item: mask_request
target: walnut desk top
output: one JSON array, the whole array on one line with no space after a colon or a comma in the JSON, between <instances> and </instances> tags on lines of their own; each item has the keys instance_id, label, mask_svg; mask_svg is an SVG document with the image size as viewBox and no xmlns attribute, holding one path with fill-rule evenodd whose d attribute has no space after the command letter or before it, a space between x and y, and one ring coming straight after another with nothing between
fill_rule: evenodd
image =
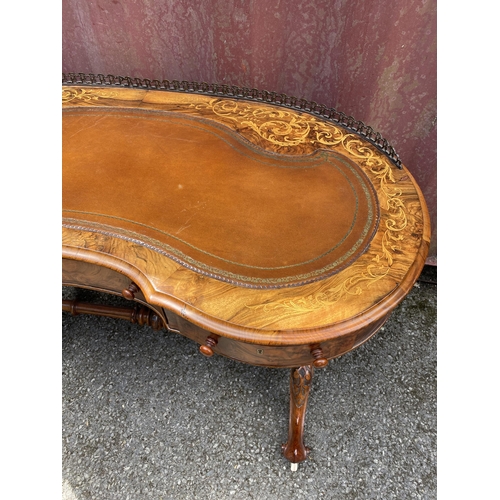
<instances>
[{"instance_id":1,"label":"walnut desk top","mask_svg":"<svg viewBox=\"0 0 500 500\"><path fill-rule=\"evenodd\" d=\"M294 396L294 381L308 388L314 367L325 366L328 360L351 350L374 334L412 287L424 266L430 239L430 223L423 196L410 173L372 131L359 122L339 122L323 113L248 96L108 85L63 85L63 284L122 294L152 310L155 323L200 342L202 354L219 354L256 365L292 368L291 408L301 408ZM289 441L301 441L283 454L294 464L306 458L299 428L290 431Z\"/></svg>"}]
</instances>

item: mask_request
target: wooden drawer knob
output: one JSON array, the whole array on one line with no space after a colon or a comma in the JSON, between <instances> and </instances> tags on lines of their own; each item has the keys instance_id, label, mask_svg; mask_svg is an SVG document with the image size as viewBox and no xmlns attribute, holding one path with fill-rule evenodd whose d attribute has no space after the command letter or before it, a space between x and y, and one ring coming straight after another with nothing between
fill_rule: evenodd
<instances>
[{"instance_id":1,"label":"wooden drawer knob","mask_svg":"<svg viewBox=\"0 0 500 500\"><path fill-rule=\"evenodd\" d=\"M216 346L218 342L218 339L212 336L208 336L206 340L204 345L201 345L199 349L202 354L208 357L212 356L214 353L212 348Z\"/></svg>"},{"instance_id":2,"label":"wooden drawer knob","mask_svg":"<svg viewBox=\"0 0 500 500\"><path fill-rule=\"evenodd\" d=\"M312 346L311 353L312 354L314 358L313 365L317 368L322 368L328 365L328 361L319 345Z\"/></svg>"},{"instance_id":3,"label":"wooden drawer knob","mask_svg":"<svg viewBox=\"0 0 500 500\"><path fill-rule=\"evenodd\" d=\"M130 300L134 300L135 298L135 294L139 292L140 290L136 284L132 282L131 282L128 288L122 290L122 295L125 299Z\"/></svg>"}]
</instances>

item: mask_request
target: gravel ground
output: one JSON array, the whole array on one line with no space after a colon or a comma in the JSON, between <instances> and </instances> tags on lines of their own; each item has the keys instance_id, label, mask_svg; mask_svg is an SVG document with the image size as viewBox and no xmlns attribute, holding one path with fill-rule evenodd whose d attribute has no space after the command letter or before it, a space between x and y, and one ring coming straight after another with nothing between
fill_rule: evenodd
<instances>
[{"instance_id":1,"label":"gravel ground","mask_svg":"<svg viewBox=\"0 0 500 500\"><path fill-rule=\"evenodd\" d=\"M253 367L218 356L208 359L199 354L197 344L183 337L134 325L124 321L63 313L62 500L105 500L273 499L433 499L437 498L436 431L437 267L426 267L420 280L379 333L363 346L329 363L326 368L316 370L306 415L305 442L313 451L294 473L280 452L281 443L287 441L290 370ZM92 300L100 295L72 288L63 290L63 296ZM118 297L108 297L108 302L120 302Z\"/></svg>"}]
</instances>

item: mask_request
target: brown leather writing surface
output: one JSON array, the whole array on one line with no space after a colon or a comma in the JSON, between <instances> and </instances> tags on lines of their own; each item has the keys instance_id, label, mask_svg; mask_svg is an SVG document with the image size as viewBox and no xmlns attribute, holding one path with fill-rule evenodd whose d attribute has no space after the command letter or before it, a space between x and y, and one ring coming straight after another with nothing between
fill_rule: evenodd
<instances>
[{"instance_id":1,"label":"brown leather writing surface","mask_svg":"<svg viewBox=\"0 0 500 500\"><path fill-rule=\"evenodd\" d=\"M276 287L301 284L324 278L346 267L365 251L377 228L379 209L375 192L367 177L355 163L333 152L320 151L304 156L280 155L269 152L243 139L226 127L217 126L205 119L145 110L87 108L65 109L63 124L64 177L63 200L64 216L85 225L139 241L166 254L182 264L223 280L247 286Z\"/></svg>"}]
</instances>

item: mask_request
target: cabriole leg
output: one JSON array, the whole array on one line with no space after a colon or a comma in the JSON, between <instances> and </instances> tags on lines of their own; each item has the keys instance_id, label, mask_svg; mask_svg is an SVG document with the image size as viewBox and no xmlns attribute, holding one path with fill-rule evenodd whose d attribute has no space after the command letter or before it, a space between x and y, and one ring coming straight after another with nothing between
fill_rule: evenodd
<instances>
[{"instance_id":1,"label":"cabriole leg","mask_svg":"<svg viewBox=\"0 0 500 500\"><path fill-rule=\"evenodd\" d=\"M291 369L290 382L290 407L289 428L288 441L282 447L283 456L292 463L292 470L297 470L297 464L306 459L309 452L309 448L305 447L303 441L303 436L306 408L312 380L313 376L313 365L308 365Z\"/></svg>"}]
</instances>

